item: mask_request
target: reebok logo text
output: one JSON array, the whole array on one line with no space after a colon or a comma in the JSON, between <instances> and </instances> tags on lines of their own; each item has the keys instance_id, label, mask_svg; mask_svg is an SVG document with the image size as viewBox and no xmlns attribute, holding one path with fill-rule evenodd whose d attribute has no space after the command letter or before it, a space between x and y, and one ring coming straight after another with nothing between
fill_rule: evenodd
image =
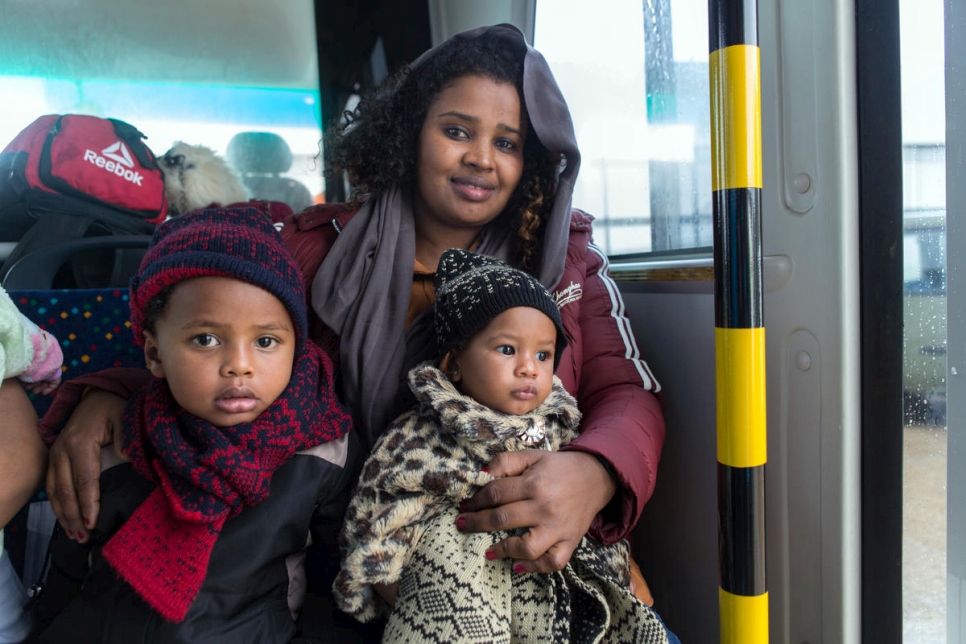
<instances>
[{"instance_id":1,"label":"reebok logo text","mask_svg":"<svg viewBox=\"0 0 966 644\"><path fill-rule=\"evenodd\" d=\"M143 175L133 170L134 164L129 151L123 143L119 141L103 149L100 155L89 149L85 151L83 159L136 185L142 186Z\"/></svg>"}]
</instances>

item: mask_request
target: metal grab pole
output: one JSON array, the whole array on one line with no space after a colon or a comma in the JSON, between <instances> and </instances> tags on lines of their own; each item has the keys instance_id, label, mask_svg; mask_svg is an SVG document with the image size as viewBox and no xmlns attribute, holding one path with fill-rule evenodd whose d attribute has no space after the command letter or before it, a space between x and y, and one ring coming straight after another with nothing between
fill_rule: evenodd
<instances>
[{"instance_id":1,"label":"metal grab pole","mask_svg":"<svg viewBox=\"0 0 966 644\"><path fill-rule=\"evenodd\" d=\"M762 181L760 83L760 53L757 34L757 5L755 0L709 0L711 133L714 233L716 382L719 538L719 589L720 641L724 644L760 644L768 642L768 598L765 573L764 468L766 461L765 331L763 327L761 226L760 211Z\"/></svg>"}]
</instances>

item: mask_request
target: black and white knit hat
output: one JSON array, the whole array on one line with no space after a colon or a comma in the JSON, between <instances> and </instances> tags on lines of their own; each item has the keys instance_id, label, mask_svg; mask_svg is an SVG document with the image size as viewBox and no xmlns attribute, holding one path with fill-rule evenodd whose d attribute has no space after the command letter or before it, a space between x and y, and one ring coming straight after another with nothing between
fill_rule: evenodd
<instances>
[{"instance_id":1,"label":"black and white knit hat","mask_svg":"<svg viewBox=\"0 0 966 644\"><path fill-rule=\"evenodd\" d=\"M449 249L441 256L435 276L436 298L434 316L439 350L441 357L452 349L465 346L473 336L498 315L511 308L523 306L538 309L553 321L557 331L554 366L556 370L567 342L558 306L548 290L531 275L507 265L500 260L459 249Z\"/></svg>"}]
</instances>

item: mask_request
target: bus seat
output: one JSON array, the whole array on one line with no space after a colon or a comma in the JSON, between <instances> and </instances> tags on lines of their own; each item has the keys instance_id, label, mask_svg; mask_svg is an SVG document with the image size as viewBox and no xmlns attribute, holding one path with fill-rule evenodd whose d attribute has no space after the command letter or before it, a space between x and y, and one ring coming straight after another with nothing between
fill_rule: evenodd
<instances>
[{"instance_id":1,"label":"bus seat","mask_svg":"<svg viewBox=\"0 0 966 644\"><path fill-rule=\"evenodd\" d=\"M268 201L278 201L288 204L295 213L313 205L313 199L307 187L298 181L280 175L292 167L293 157L290 147L281 136L270 132L251 132L239 132L230 141L227 148L227 159L232 166L242 177L243 182L253 198Z\"/></svg>"},{"instance_id":2,"label":"bus seat","mask_svg":"<svg viewBox=\"0 0 966 644\"><path fill-rule=\"evenodd\" d=\"M130 279L136 271L151 239L151 235L114 235L82 238L53 244L34 250L20 258L1 277L3 287L7 290L43 290L57 287L63 276L62 270L75 255L84 261L72 266L72 276L83 282L90 282L92 287L127 288Z\"/></svg>"},{"instance_id":3,"label":"bus seat","mask_svg":"<svg viewBox=\"0 0 966 644\"><path fill-rule=\"evenodd\" d=\"M129 320L128 288L118 288L58 290L22 290L8 289L8 294L22 313L56 338L60 344L64 358L62 378L68 380L84 374L114 367L144 367L143 353L134 343ZM32 401L39 417L49 408L51 396L32 396Z\"/></svg>"},{"instance_id":4,"label":"bus seat","mask_svg":"<svg viewBox=\"0 0 966 644\"><path fill-rule=\"evenodd\" d=\"M8 290L8 294L21 312L56 338L60 344L64 358L62 378L66 380L88 373L112 367L144 367L143 351L134 345L129 319L128 290L119 288L57 290ZM54 526L54 518L44 493L40 492L4 529L4 546L25 586L29 587L40 578L44 564L49 538ZM29 394L39 418L46 412L53 397Z\"/></svg>"}]
</instances>

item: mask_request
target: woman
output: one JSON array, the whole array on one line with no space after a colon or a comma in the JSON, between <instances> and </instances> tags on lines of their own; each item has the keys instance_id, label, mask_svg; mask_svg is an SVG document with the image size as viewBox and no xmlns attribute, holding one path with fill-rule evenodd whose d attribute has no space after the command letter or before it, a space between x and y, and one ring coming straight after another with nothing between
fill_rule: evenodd
<instances>
[{"instance_id":1,"label":"woman","mask_svg":"<svg viewBox=\"0 0 966 644\"><path fill-rule=\"evenodd\" d=\"M302 266L314 313L313 335L340 364L343 396L368 447L399 412L410 406L404 379L409 368L435 355L431 316L424 314L433 302L432 275L442 252L455 246L494 256L531 273L556 296L570 344L556 372L584 414L580 437L561 452L526 451L500 454L487 469L496 479L465 504L458 523L466 532L529 529L494 546L496 556L511 558L522 573L562 570L585 532L608 545L628 535L652 492L664 434L656 382L639 356L618 293L607 276L606 259L590 242L590 216L571 210L571 196L580 160L568 108L545 61L513 26L502 25L468 31L429 51L358 106L328 142L334 171L345 171L361 197L348 204L317 206L286 220L281 233ZM84 539L97 514L97 449L109 441L124 401L99 389L83 399L51 450L47 487L64 528ZM123 395L134 379L82 381ZM57 426L63 414L53 414L46 422Z\"/></svg>"}]
</instances>

